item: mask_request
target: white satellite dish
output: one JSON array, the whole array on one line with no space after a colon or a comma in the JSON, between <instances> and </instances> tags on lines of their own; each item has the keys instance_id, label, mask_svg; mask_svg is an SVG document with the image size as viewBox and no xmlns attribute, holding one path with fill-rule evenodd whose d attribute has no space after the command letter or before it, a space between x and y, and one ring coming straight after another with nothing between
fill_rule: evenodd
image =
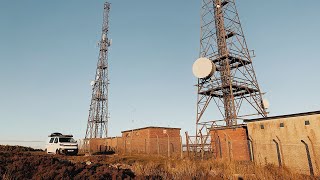
<instances>
[{"instance_id":1,"label":"white satellite dish","mask_svg":"<svg viewBox=\"0 0 320 180\"><path fill-rule=\"evenodd\" d=\"M94 80L98 81L100 77L100 72L98 70L96 77L96 79Z\"/></svg>"},{"instance_id":2,"label":"white satellite dish","mask_svg":"<svg viewBox=\"0 0 320 180\"><path fill-rule=\"evenodd\" d=\"M269 109L270 105L269 101L267 99L263 99L262 102L265 108L265 109Z\"/></svg>"},{"instance_id":3,"label":"white satellite dish","mask_svg":"<svg viewBox=\"0 0 320 180\"><path fill-rule=\"evenodd\" d=\"M107 39L106 34L103 34L102 36L102 40L105 41Z\"/></svg>"},{"instance_id":4,"label":"white satellite dish","mask_svg":"<svg viewBox=\"0 0 320 180\"><path fill-rule=\"evenodd\" d=\"M112 44L112 39L110 39L108 43L108 46L111 46Z\"/></svg>"},{"instance_id":5,"label":"white satellite dish","mask_svg":"<svg viewBox=\"0 0 320 180\"><path fill-rule=\"evenodd\" d=\"M96 81L91 81L90 84L92 86L94 86L95 82Z\"/></svg>"},{"instance_id":6,"label":"white satellite dish","mask_svg":"<svg viewBox=\"0 0 320 180\"><path fill-rule=\"evenodd\" d=\"M206 58L198 58L194 63L192 69L194 76L198 78L206 78L212 76L216 69L214 63L210 60Z\"/></svg>"}]
</instances>

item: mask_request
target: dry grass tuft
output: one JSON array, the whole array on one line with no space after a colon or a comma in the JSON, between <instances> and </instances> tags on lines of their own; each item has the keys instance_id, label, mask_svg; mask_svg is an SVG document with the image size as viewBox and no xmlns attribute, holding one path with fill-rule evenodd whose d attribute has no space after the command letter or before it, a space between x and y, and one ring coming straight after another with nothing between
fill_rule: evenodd
<instances>
[{"instance_id":1,"label":"dry grass tuft","mask_svg":"<svg viewBox=\"0 0 320 180\"><path fill-rule=\"evenodd\" d=\"M127 156L123 155L117 155L115 156L97 156L87 157L92 161L96 163L111 164L116 164L125 169L131 169L137 177L137 179L240 179L254 179L269 180L278 179L311 180L316 179L309 176L297 174L284 167L280 168L274 165L270 164L263 166L256 165L251 162L235 162L212 160L204 160L202 161L198 160L174 158L168 159L162 156L138 155ZM83 161L82 157L75 158L69 157L69 160L76 161Z\"/></svg>"},{"instance_id":2,"label":"dry grass tuft","mask_svg":"<svg viewBox=\"0 0 320 180\"><path fill-rule=\"evenodd\" d=\"M257 166L250 162L230 162L211 160L198 161L187 159L169 159L171 160L156 161L158 162L150 161L138 161L132 164L131 168L136 175L142 177L149 177L155 179L260 179L264 180L283 179L294 179L309 180L316 179L309 176L297 174L292 172L286 168L280 168L273 165L269 164L265 167Z\"/></svg>"}]
</instances>

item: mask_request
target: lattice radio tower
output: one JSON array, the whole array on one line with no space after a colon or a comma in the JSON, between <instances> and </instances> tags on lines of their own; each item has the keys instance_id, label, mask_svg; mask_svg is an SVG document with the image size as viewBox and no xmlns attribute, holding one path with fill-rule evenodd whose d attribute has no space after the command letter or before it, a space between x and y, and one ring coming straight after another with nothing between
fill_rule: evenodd
<instances>
[{"instance_id":1,"label":"lattice radio tower","mask_svg":"<svg viewBox=\"0 0 320 180\"><path fill-rule=\"evenodd\" d=\"M210 150L209 133L210 129L219 126L232 126L236 125L244 119L256 116L261 117L266 117L267 115L265 104L263 103L262 94L257 81L252 62L253 51L248 50L244 34L240 22L235 2L235 0L202 0L201 17L200 58L193 64L193 71L198 80L196 127L196 136L197 144L202 146L199 148L206 152L206 145ZM220 120L205 119L203 115L207 112L213 112L211 108L208 109L210 102L217 109L214 113L219 113Z\"/></svg>"},{"instance_id":2,"label":"lattice radio tower","mask_svg":"<svg viewBox=\"0 0 320 180\"><path fill-rule=\"evenodd\" d=\"M108 111L108 87L109 83L108 70L108 48L111 44L111 42L108 38L109 24L109 19L110 3L106 2L104 4L103 20L102 31L101 39L99 44L100 46L99 57L97 65L95 80L91 82L92 88L92 95L86 132L85 139L98 138L103 138L108 137L108 118L109 120Z\"/></svg>"}]
</instances>

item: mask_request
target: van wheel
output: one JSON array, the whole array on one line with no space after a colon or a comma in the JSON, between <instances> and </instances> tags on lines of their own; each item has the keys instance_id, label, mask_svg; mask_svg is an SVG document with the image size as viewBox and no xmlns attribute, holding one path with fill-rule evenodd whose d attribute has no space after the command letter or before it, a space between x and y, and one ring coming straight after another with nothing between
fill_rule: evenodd
<instances>
[{"instance_id":1,"label":"van wheel","mask_svg":"<svg viewBox=\"0 0 320 180\"><path fill-rule=\"evenodd\" d=\"M56 153L57 156L58 154L59 156L60 152L57 148Z\"/></svg>"}]
</instances>

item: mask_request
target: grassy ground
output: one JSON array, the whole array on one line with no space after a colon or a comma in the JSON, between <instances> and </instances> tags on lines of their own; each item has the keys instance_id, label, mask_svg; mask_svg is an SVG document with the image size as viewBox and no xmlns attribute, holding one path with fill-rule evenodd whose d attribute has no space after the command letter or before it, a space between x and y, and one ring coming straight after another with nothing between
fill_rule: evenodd
<instances>
[{"instance_id":1,"label":"grassy ground","mask_svg":"<svg viewBox=\"0 0 320 180\"><path fill-rule=\"evenodd\" d=\"M260 179L264 180L283 179L296 179L306 180L317 179L312 177L295 173L284 167L280 168L271 164L264 166L257 166L250 162L235 162L208 160L194 160L186 158L169 158L162 156L135 155L131 156L121 155L98 155L90 156L80 155L76 156L48 155L44 152L28 148L16 146L0 146L0 179L79 179L85 178L90 179L173 179Z\"/></svg>"},{"instance_id":2,"label":"grassy ground","mask_svg":"<svg viewBox=\"0 0 320 180\"><path fill-rule=\"evenodd\" d=\"M107 156L84 156L68 157L69 160L74 162L83 161L91 161L95 163L102 163L111 164L118 168L131 169L137 177L149 177L155 179L240 179L263 179L267 180L280 179L302 179L300 180L316 179L309 176L294 173L284 167L280 168L270 164L263 167L254 164L250 162L233 162L210 160L193 160L186 158L183 159L179 158L171 158L169 159L165 157L140 155L131 156L119 155Z\"/></svg>"}]
</instances>

